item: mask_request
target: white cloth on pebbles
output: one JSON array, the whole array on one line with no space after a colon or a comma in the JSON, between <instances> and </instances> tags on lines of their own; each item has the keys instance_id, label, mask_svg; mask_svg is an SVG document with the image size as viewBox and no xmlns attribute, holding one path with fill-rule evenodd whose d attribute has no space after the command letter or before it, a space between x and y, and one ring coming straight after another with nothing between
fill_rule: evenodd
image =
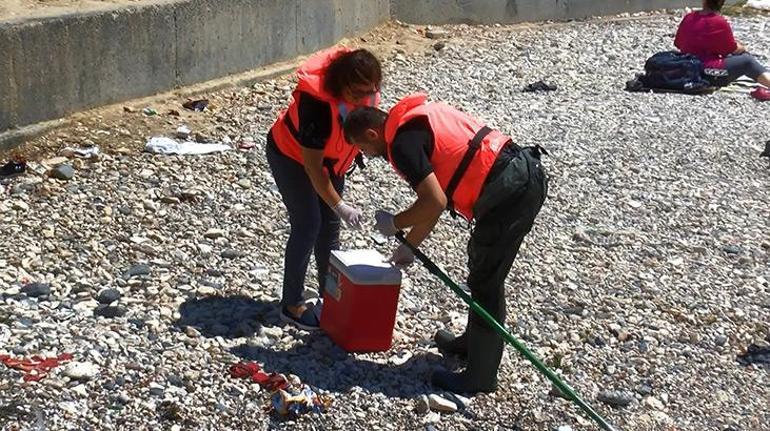
<instances>
[{"instance_id":1,"label":"white cloth on pebbles","mask_svg":"<svg viewBox=\"0 0 770 431\"><path fill-rule=\"evenodd\" d=\"M205 143L198 143L189 141L179 142L173 139L164 137L153 137L145 144L145 151L152 153L167 155L199 155L215 153L231 150L233 148L225 144Z\"/></svg>"}]
</instances>

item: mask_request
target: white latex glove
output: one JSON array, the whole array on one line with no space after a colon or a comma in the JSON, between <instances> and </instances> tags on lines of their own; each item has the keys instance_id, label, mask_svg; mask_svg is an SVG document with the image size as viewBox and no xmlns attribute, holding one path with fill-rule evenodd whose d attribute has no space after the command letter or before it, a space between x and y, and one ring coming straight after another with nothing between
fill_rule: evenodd
<instances>
[{"instance_id":1,"label":"white latex glove","mask_svg":"<svg viewBox=\"0 0 770 431\"><path fill-rule=\"evenodd\" d=\"M395 235L398 231L394 223L394 215L386 211L382 210L378 210L375 214L375 219L376 221L375 228L378 232L387 237Z\"/></svg>"},{"instance_id":2,"label":"white latex glove","mask_svg":"<svg viewBox=\"0 0 770 431\"><path fill-rule=\"evenodd\" d=\"M401 268L405 268L409 266L414 263L415 257L413 253L409 247L404 244L402 244L395 250L389 261L395 265Z\"/></svg>"},{"instance_id":3,"label":"white latex glove","mask_svg":"<svg viewBox=\"0 0 770 431\"><path fill-rule=\"evenodd\" d=\"M344 220L347 226L354 229L361 229L361 222L362 212L351 206L341 200L333 209L334 212L343 220Z\"/></svg>"}]
</instances>

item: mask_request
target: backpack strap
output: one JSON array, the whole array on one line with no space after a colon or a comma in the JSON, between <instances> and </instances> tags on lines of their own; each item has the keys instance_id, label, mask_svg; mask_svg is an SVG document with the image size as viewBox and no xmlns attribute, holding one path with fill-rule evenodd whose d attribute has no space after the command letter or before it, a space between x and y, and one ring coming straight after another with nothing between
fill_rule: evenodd
<instances>
[{"instance_id":1,"label":"backpack strap","mask_svg":"<svg viewBox=\"0 0 770 431\"><path fill-rule=\"evenodd\" d=\"M360 153L355 156L354 160L354 164L351 165L351 166L346 173L347 177L351 176L356 170L357 169L363 170L366 169L366 165L365 160L362 154Z\"/></svg>"},{"instance_id":2,"label":"backpack strap","mask_svg":"<svg viewBox=\"0 0 770 431\"><path fill-rule=\"evenodd\" d=\"M481 147L481 143L487 135L492 132L492 129L484 125L468 143L468 147L461 161L450 180L445 193L448 202L447 206L452 216L456 218L457 214L454 208L453 196L462 178L466 172L476 154Z\"/></svg>"}]
</instances>

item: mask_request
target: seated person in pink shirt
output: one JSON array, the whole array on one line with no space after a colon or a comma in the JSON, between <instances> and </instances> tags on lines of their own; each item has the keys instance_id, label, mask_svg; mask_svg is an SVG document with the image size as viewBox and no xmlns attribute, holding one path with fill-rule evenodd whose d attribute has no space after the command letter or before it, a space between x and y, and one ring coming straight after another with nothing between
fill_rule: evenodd
<instances>
[{"instance_id":1,"label":"seated person in pink shirt","mask_svg":"<svg viewBox=\"0 0 770 431\"><path fill-rule=\"evenodd\" d=\"M766 87L770 87L770 72L751 55L747 53L746 48L735 40L730 24L723 16L719 14L726 0L703 0L703 10L693 12L685 16L679 27L674 44L682 53L695 55L703 61L705 68L720 70L725 76L721 78L706 77L716 84L725 85L745 75ZM751 93L757 100L770 101L770 90L761 87Z\"/></svg>"}]
</instances>

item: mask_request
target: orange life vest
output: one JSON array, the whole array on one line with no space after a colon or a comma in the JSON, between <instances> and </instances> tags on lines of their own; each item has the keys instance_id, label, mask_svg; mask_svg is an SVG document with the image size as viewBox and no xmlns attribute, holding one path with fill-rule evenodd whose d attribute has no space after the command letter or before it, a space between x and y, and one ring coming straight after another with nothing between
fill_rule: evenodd
<instances>
[{"instance_id":1,"label":"orange life vest","mask_svg":"<svg viewBox=\"0 0 770 431\"><path fill-rule=\"evenodd\" d=\"M480 121L444 103L426 103L427 96L423 94L413 94L399 101L390 111L385 126L385 138L389 160L398 173L398 168L393 164L391 152L393 141L400 126L417 117L427 117L434 139L434 148L430 160L435 174L449 201L449 209L458 213L468 220L473 218L473 208L488 175L502 149L512 139L500 132L487 127Z\"/></svg>"},{"instance_id":2,"label":"orange life vest","mask_svg":"<svg viewBox=\"0 0 770 431\"><path fill-rule=\"evenodd\" d=\"M347 48L336 47L321 51L313 55L297 69L298 83L292 95L292 100L288 108L282 112L272 127L272 134L280 153L304 165L301 148L299 142L299 115L298 110L301 91L317 99L329 103L331 109L332 119L331 134L324 147L324 165L331 175L340 176L344 175L354 162L359 153L358 149L345 140L343 130L344 118L357 106L335 98L324 89L324 75L329 63L339 55L351 51ZM376 106L379 102L379 92L369 100L369 106Z\"/></svg>"}]
</instances>

